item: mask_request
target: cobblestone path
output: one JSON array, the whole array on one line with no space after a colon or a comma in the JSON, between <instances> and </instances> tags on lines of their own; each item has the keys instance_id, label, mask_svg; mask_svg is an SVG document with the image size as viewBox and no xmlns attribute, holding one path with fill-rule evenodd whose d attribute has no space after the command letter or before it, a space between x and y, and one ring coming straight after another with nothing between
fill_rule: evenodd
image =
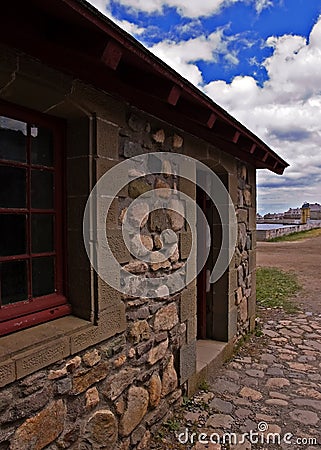
<instances>
[{"instance_id":1,"label":"cobblestone path","mask_svg":"<svg viewBox=\"0 0 321 450\"><path fill-rule=\"evenodd\" d=\"M321 448L321 315L301 312L289 315L279 310L261 310L262 324L262 336L251 336L237 355L224 365L217 378L213 379L207 391L201 391L184 405L170 418L151 444L151 448L158 449L214 450L227 449L242 450L255 449L299 449L316 450ZM236 433L238 442L235 446L235 435L225 435L225 445L222 440L224 433ZM244 441L243 434L251 431L259 435L247 436ZM221 435L221 444L216 443Z\"/></svg>"}]
</instances>

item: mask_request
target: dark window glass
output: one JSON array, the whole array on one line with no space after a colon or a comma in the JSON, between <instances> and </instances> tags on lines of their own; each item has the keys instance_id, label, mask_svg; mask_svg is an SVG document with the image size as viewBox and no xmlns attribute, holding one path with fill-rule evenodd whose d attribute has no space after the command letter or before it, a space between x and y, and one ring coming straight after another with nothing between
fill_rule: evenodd
<instances>
[{"instance_id":1,"label":"dark window glass","mask_svg":"<svg viewBox=\"0 0 321 450\"><path fill-rule=\"evenodd\" d=\"M32 275L33 293L33 297L37 297L49 294L54 293L55 289L54 282L54 257L42 257L38 258L34 258L32 261Z\"/></svg>"},{"instance_id":2,"label":"dark window glass","mask_svg":"<svg viewBox=\"0 0 321 450\"><path fill-rule=\"evenodd\" d=\"M54 219L52 215L44 214L33 214L31 218L31 231L32 249L32 253L36 253L47 252L53 251L54 247L53 242L53 236L54 228L53 223Z\"/></svg>"},{"instance_id":3,"label":"dark window glass","mask_svg":"<svg viewBox=\"0 0 321 450\"><path fill-rule=\"evenodd\" d=\"M26 146L27 124L13 119L2 116L0 116L0 159L22 162L26 162Z\"/></svg>"},{"instance_id":4,"label":"dark window glass","mask_svg":"<svg viewBox=\"0 0 321 450\"><path fill-rule=\"evenodd\" d=\"M43 128L31 127L31 164L42 165L52 167L53 165L53 137L51 131Z\"/></svg>"},{"instance_id":5,"label":"dark window glass","mask_svg":"<svg viewBox=\"0 0 321 450\"><path fill-rule=\"evenodd\" d=\"M27 300L28 296L27 281L27 261L13 261L11 262L4 262L0 264L1 286L1 301L3 305L11 303L15 303L20 301Z\"/></svg>"},{"instance_id":6,"label":"dark window glass","mask_svg":"<svg viewBox=\"0 0 321 450\"><path fill-rule=\"evenodd\" d=\"M10 167L4 166L0 166L0 207L7 208L26 208L26 170L22 168Z\"/></svg>"},{"instance_id":7,"label":"dark window glass","mask_svg":"<svg viewBox=\"0 0 321 450\"><path fill-rule=\"evenodd\" d=\"M18 214L0 214L0 256L20 255L26 253L26 216Z\"/></svg>"},{"instance_id":8,"label":"dark window glass","mask_svg":"<svg viewBox=\"0 0 321 450\"><path fill-rule=\"evenodd\" d=\"M33 170L31 177L31 208L48 209L53 209L53 175L50 171Z\"/></svg>"}]
</instances>

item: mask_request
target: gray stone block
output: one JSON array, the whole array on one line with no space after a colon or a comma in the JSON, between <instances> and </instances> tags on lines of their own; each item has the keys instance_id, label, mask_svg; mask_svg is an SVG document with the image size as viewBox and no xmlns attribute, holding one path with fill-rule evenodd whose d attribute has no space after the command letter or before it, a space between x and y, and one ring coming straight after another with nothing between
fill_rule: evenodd
<instances>
[{"instance_id":1,"label":"gray stone block","mask_svg":"<svg viewBox=\"0 0 321 450\"><path fill-rule=\"evenodd\" d=\"M180 348L179 353L179 384L181 385L189 379L196 371L196 340L195 340L188 344L187 344Z\"/></svg>"}]
</instances>

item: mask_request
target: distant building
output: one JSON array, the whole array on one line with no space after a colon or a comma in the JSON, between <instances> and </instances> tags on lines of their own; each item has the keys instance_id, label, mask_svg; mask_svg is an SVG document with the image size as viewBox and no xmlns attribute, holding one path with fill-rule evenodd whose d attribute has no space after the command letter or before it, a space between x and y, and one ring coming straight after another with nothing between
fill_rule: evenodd
<instances>
[{"instance_id":1,"label":"distant building","mask_svg":"<svg viewBox=\"0 0 321 450\"><path fill-rule=\"evenodd\" d=\"M317 203L313 203L315 204L310 204L310 220L321 220L321 205Z\"/></svg>"},{"instance_id":2,"label":"distant building","mask_svg":"<svg viewBox=\"0 0 321 450\"><path fill-rule=\"evenodd\" d=\"M257 214L257 221L262 223L266 222L270 223L272 222L288 224L297 224L301 223L304 224L311 220L321 220L321 205L318 203L311 204L305 201L301 208L289 208L286 212L282 213L266 213L263 217Z\"/></svg>"},{"instance_id":3,"label":"distant building","mask_svg":"<svg viewBox=\"0 0 321 450\"><path fill-rule=\"evenodd\" d=\"M283 217L284 220L300 220L301 218L301 208L290 208L288 211L284 212Z\"/></svg>"},{"instance_id":4,"label":"distant building","mask_svg":"<svg viewBox=\"0 0 321 450\"><path fill-rule=\"evenodd\" d=\"M264 220L270 220L268 221L273 220L278 221L283 219L283 213L269 213L264 215Z\"/></svg>"}]
</instances>

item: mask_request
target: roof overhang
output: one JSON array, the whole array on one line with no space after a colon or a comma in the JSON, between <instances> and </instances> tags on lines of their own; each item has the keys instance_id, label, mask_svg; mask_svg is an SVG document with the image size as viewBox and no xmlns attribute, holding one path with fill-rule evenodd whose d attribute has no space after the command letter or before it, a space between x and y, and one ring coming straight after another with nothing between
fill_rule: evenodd
<instances>
[{"instance_id":1,"label":"roof overhang","mask_svg":"<svg viewBox=\"0 0 321 450\"><path fill-rule=\"evenodd\" d=\"M281 175L288 164L255 135L194 86L150 52L146 48L89 4L82 0L12 0L1 5L0 32L0 41L39 59L50 66L68 73L105 91L124 99L133 105L175 126L207 141L238 158L251 164L257 168L265 168Z\"/></svg>"}]
</instances>

